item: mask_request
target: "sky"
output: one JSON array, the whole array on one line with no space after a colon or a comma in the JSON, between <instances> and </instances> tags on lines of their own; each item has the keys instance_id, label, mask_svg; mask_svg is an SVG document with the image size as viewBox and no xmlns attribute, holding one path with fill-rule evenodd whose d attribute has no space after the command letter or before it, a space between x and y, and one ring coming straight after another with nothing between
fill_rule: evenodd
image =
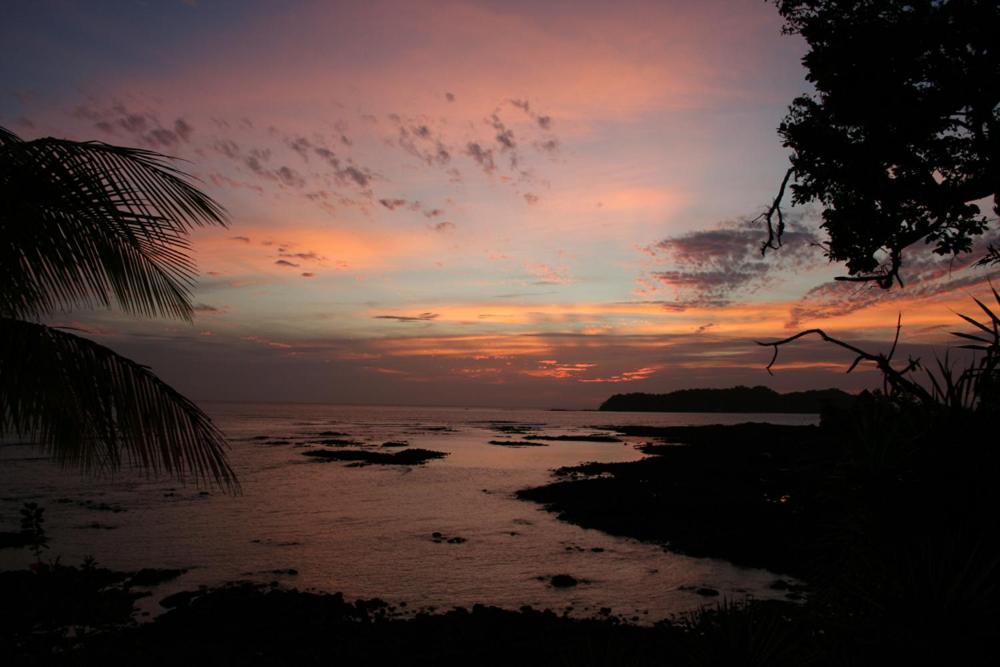
<instances>
[{"instance_id":1,"label":"sky","mask_svg":"<svg viewBox=\"0 0 1000 667\"><path fill-rule=\"evenodd\" d=\"M989 297L988 270L968 268L974 257L911 259L902 291L832 281L843 269L822 257L816 209L795 210L784 248L761 258L762 227L751 222L773 198L789 159L775 132L791 99L809 90L800 61L806 45L784 34L774 5L759 0L626 2L298 2L182 1L40 2L8 7L0 33L7 55L0 63L0 124L26 139L52 136L144 147L169 155L229 212L229 226L196 231L191 247L200 271L193 323L134 319L113 311L70 311L52 318L140 362L194 399L395 404L593 408L612 393L763 384L781 391L833 386L854 390L878 385L878 373L862 367L847 376L850 355L808 339L783 351L772 376L764 370L772 351L755 344L816 326L877 352L888 348L901 313L901 353L931 358L961 324L955 313L976 310L970 296Z\"/></svg>"}]
</instances>

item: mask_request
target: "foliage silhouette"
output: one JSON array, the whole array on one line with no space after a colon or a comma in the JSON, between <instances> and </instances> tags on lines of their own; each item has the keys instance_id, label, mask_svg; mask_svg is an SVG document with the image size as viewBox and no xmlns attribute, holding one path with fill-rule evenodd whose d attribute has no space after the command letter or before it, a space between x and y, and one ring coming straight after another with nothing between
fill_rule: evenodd
<instances>
[{"instance_id":1,"label":"foliage silhouette","mask_svg":"<svg viewBox=\"0 0 1000 667\"><path fill-rule=\"evenodd\" d=\"M126 462L155 473L163 471L182 479L190 475L237 491L239 485L225 455L226 440L204 412L140 365L92 341L37 321L73 307L117 307L136 316L165 316L191 321L190 289L196 275L187 234L196 226L225 225L225 211L156 152L97 143L45 138L27 141L0 127L0 198L6 204L0 212L0 437L12 435L37 441L61 464L75 464L88 471L119 469Z\"/></svg>"},{"instance_id":2,"label":"foliage silhouette","mask_svg":"<svg viewBox=\"0 0 1000 667\"><path fill-rule=\"evenodd\" d=\"M791 149L791 164L770 207L761 217L769 230L761 252L780 247L784 227L783 200L789 187L793 204L819 203L822 207L822 225L830 238L824 247L830 261L846 263L850 281L873 281L885 289L900 283L904 250L923 241L941 256L971 252L973 241L995 221L983 215L977 201L993 197L993 211L1000 213L1000 54L995 38L1000 32L1000 5L993 0L776 0L786 33L802 35L810 48L803 60L815 92L795 98L778 130L785 147ZM1000 263L1000 250L992 247L981 263Z\"/></svg>"},{"instance_id":3,"label":"foliage silhouette","mask_svg":"<svg viewBox=\"0 0 1000 667\"><path fill-rule=\"evenodd\" d=\"M41 552L48 548L48 538L44 526L44 508L33 502L25 502L20 511L21 516L20 527L22 533L35 558L36 563L41 561Z\"/></svg>"},{"instance_id":4,"label":"foliage silhouette","mask_svg":"<svg viewBox=\"0 0 1000 667\"><path fill-rule=\"evenodd\" d=\"M1000 316L977 298L975 302L989 319L980 321L963 314L957 316L976 328L975 332L951 332L954 336L970 342L957 347L983 353L961 370L956 370L946 352L944 359L935 359L935 368L922 365L919 359L910 357L901 367L893 363L901 329L901 315L897 322L896 334L888 354L870 353L854 345L835 338L821 329L810 329L781 340L757 344L774 348L774 354L766 369L770 374L781 347L809 335L815 335L827 342L850 351L857 355L846 372L851 373L862 361L874 364L883 375L883 394L895 403L920 406L924 409L939 412L965 413L976 412L995 414L1000 408ZM1000 292L993 288L993 294L1000 307ZM924 370L925 384L920 382L919 370Z\"/></svg>"}]
</instances>

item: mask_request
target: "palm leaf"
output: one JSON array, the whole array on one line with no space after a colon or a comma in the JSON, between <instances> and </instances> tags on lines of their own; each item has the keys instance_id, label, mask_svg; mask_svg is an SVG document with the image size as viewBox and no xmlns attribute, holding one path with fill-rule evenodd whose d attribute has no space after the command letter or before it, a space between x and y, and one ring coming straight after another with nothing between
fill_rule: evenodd
<instances>
[{"instance_id":1,"label":"palm leaf","mask_svg":"<svg viewBox=\"0 0 1000 667\"><path fill-rule=\"evenodd\" d=\"M65 465L76 465L87 471L117 471L124 465L140 467L152 473L164 472L181 479L193 477L202 482L213 482L235 492L239 485L225 455L227 445L222 434L198 407L140 365L86 338L39 324L0 317L0 437L12 435L33 440L46 448L53 458Z\"/></svg>"},{"instance_id":2,"label":"palm leaf","mask_svg":"<svg viewBox=\"0 0 1000 667\"><path fill-rule=\"evenodd\" d=\"M222 207L188 182L188 177L168 164L166 157L154 152L93 142L77 142L48 138L25 142L0 127L0 199L6 204L0 211L0 317L33 318L70 306L117 306L133 314L191 319L190 291L196 274L187 234L195 227L214 224L226 225Z\"/></svg>"}]
</instances>

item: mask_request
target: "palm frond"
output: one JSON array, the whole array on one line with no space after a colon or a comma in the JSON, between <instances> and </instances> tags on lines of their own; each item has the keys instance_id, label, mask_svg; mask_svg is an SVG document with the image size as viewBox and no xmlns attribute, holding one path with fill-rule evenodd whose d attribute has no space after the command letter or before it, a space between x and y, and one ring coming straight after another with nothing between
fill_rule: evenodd
<instances>
[{"instance_id":1,"label":"palm frond","mask_svg":"<svg viewBox=\"0 0 1000 667\"><path fill-rule=\"evenodd\" d=\"M94 142L79 142L46 138L26 142L0 127L0 232L0 317L33 318L70 306L109 306L115 303L131 314L191 318L190 290L196 275L187 234L195 227L216 224L226 226L226 213L219 204L189 183L189 177L169 164L166 157L155 152Z\"/></svg>"},{"instance_id":2,"label":"palm frond","mask_svg":"<svg viewBox=\"0 0 1000 667\"><path fill-rule=\"evenodd\" d=\"M81 466L85 471L117 471L124 464L140 467L154 474L164 472L183 480L190 476L237 492L239 485L224 453L228 446L221 433L201 409L163 382L148 369L88 339L40 324L0 318L0 437L13 435L39 442L60 464Z\"/></svg>"}]
</instances>

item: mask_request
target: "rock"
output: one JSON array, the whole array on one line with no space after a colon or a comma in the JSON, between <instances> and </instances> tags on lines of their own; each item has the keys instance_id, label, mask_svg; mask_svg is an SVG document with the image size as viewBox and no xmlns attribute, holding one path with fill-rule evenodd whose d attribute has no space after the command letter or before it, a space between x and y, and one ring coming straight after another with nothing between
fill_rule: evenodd
<instances>
[{"instance_id":1,"label":"rock","mask_svg":"<svg viewBox=\"0 0 1000 667\"><path fill-rule=\"evenodd\" d=\"M618 438L610 435L602 434L590 434L586 435L560 435L556 436L536 435L530 435L524 436L524 440L547 441L572 442L618 443L623 441Z\"/></svg>"},{"instance_id":2,"label":"rock","mask_svg":"<svg viewBox=\"0 0 1000 667\"><path fill-rule=\"evenodd\" d=\"M531 442L524 440L520 441L510 440L489 440L487 444L493 445L511 447L541 447L546 445L536 442Z\"/></svg>"},{"instance_id":3,"label":"rock","mask_svg":"<svg viewBox=\"0 0 1000 667\"><path fill-rule=\"evenodd\" d=\"M356 466L371 464L394 465L419 465L431 460L444 458L448 453L416 448L390 453L364 450L311 450L303 452L303 455L327 461L350 461Z\"/></svg>"},{"instance_id":4,"label":"rock","mask_svg":"<svg viewBox=\"0 0 1000 667\"><path fill-rule=\"evenodd\" d=\"M134 574L126 583L130 586L154 586L159 584L176 578L187 572L187 569L169 569L143 568Z\"/></svg>"},{"instance_id":5,"label":"rock","mask_svg":"<svg viewBox=\"0 0 1000 667\"><path fill-rule=\"evenodd\" d=\"M559 574L551 577L550 582L553 587L560 588L567 588L576 586L579 583L577 579L567 574Z\"/></svg>"},{"instance_id":6,"label":"rock","mask_svg":"<svg viewBox=\"0 0 1000 667\"><path fill-rule=\"evenodd\" d=\"M196 591L181 591L161 599L159 604L163 607L170 609L188 606L187 605L200 593Z\"/></svg>"}]
</instances>

